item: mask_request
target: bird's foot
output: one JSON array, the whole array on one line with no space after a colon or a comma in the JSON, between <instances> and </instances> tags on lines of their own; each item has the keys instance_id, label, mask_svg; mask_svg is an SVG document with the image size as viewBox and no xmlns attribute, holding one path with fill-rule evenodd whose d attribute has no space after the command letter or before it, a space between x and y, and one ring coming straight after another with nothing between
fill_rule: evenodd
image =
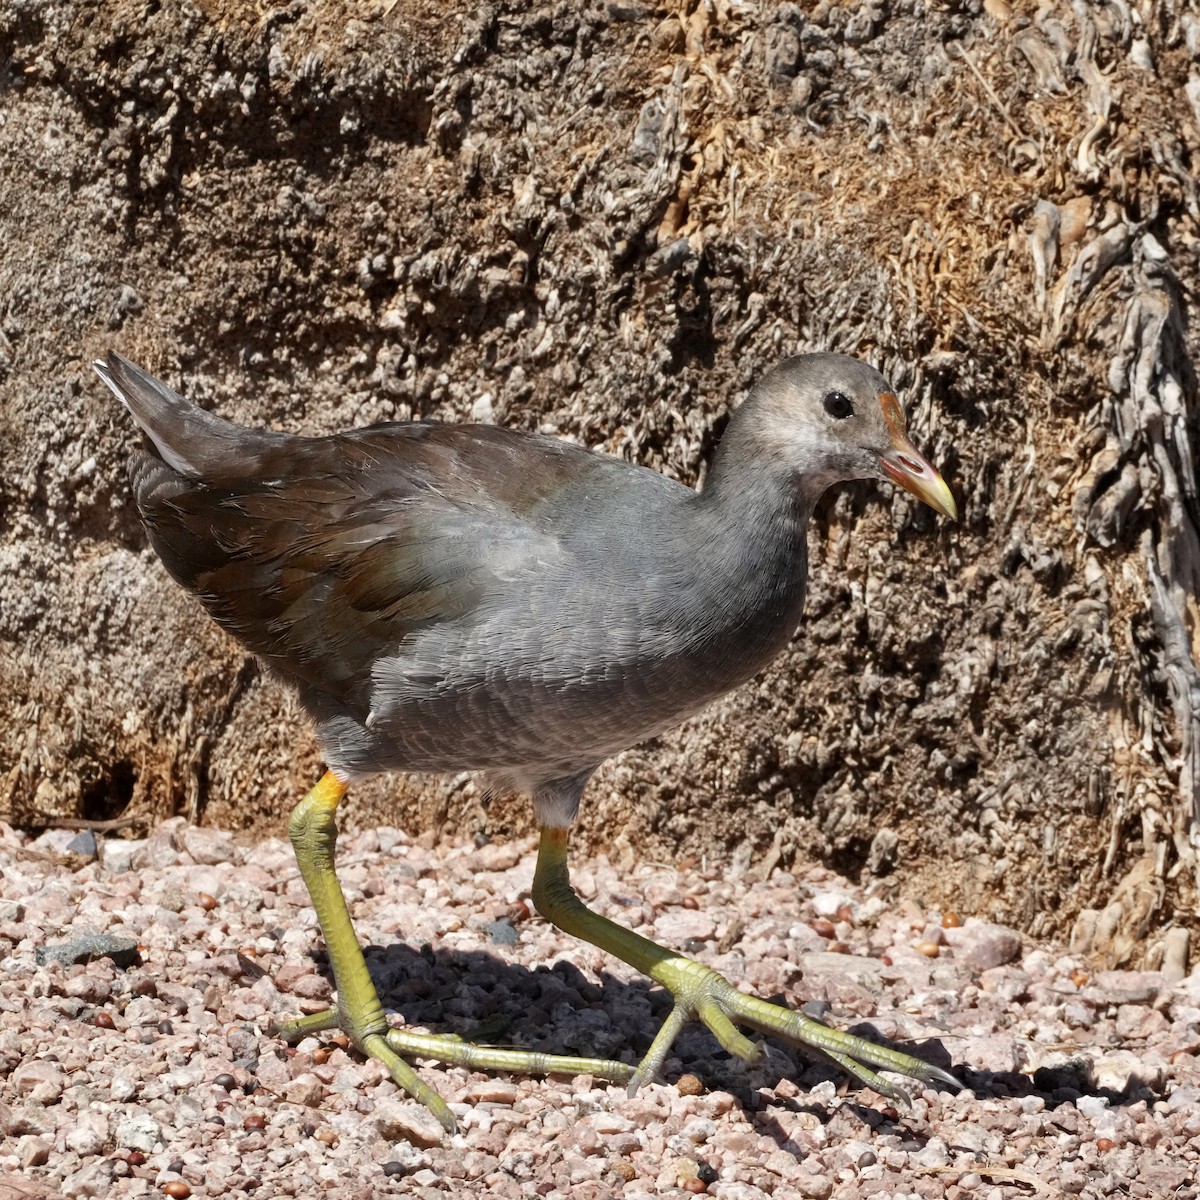
<instances>
[{"instance_id":1,"label":"bird's foot","mask_svg":"<svg viewBox=\"0 0 1200 1200\"><path fill-rule=\"evenodd\" d=\"M658 1073L684 1024L693 1019L703 1022L727 1051L751 1063L761 1058L761 1049L735 1027L735 1022L799 1045L817 1050L855 1078L903 1104L910 1103L907 1094L881 1078L875 1068L907 1076L923 1083L943 1082L960 1089L963 1085L948 1072L907 1054L834 1029L813 1018L738 991L725 977L693 960L673 952L587 908L570 886L566 867L567 831L563 827L543 826L532 894L538 909L558 927L618 957L667 988L675 998L674 1007L629 1082L630 1094Z\"/></svg>"},{"instance_id":2,"label":"bird's foot","mask_svg":"<svg viewBox=\"0 0 1200 1200\"><path fill-rule=\"evenodd\" d=\"M455 1118L444 1100L391 1046L388 1040L389 1029L383 1017L383 1010L376 1000L372 1011L353 1011L339 1007L283 1022L278 1033L286 1040L295 1040L303 1036L339 1028L363 1054L380 1062L397 1085L430 1111L449 1133L456 1130Z\"/></svg>"},{"instance_id":3,"label":"bird's foot","mask_svg":"<svg viewBox=\"0 0 1200 1200\"><path fill-rule=\"evenodd\" d=\"M658 1073L683 1025L693 1019L703 1022L726 1051L752 1063L762 1058L762 1048L735 1028L735 1022L783 1039L795 1045L817 1050L856 1079L907 1107L912 1102L905 1091L883 1079L875 1068L900 1074L925 1084L942 1083L961 1089L963 1085L951 1074L916 1057L834 1029L813 1018L737 990L723 975L681 955L667 954L654 966L653 977L669 989L675 998L674 1007L629 1082L630 1095Z\"/></svg>"}]
</instances>

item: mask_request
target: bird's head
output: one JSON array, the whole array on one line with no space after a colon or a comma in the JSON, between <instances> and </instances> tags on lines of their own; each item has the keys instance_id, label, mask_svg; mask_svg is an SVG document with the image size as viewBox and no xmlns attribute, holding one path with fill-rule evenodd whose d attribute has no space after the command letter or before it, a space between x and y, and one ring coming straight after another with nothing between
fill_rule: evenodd
<instances>
[{"instance_id":1,"label":"bird's head","mask_svg":"<svg viewBox=\"0 0 1200 1200\"><path fill-rule=\"evenodd\" d=\"M904 414L894 390L880 373L861 360L839 354L823 353L797 356L780 363L758 381L736 418L742 449L769 457L775 467L787 467L818 493L834 482L858 478L882 477L896 483L941 514L957 520L956 502L941 476L913 444L906 431Z\"/></svg>"}]
</instances>

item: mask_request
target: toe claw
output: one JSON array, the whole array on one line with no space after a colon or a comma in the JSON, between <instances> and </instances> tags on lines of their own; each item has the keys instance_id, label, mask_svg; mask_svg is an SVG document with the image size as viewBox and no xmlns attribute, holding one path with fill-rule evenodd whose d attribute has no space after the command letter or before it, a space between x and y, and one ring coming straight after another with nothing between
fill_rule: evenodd
<instances>
[{"instance_id":1,"label":"toe claw","mask_svg":"<svg viewBox=\"0 0 1200 1200\"><path fill-rule=\"evenodd\" d=\"M943 1083L959 1091L965 1090L965 1084L952 1073L928 1063L928 1081Z\"/></svg>"}]
</instances>

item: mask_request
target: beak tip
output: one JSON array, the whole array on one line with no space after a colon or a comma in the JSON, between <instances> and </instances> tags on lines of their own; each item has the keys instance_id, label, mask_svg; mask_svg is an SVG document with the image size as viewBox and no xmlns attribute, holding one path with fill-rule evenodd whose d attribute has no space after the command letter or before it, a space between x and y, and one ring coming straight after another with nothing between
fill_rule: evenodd
<instances>
[{"instance_id":1,"label":"beak tip","mask_svg":"<svg viewBox=\"0 0 1200 1200\"><path fill-rule=\"evenodd\" d=\"M941 477L937 475L930 485L919 490L915 488L908 489L936 512L954 522L958 522L959 516L957 504L952 493Z\"/></svg>"},{"instance_id":2,"label":"beak tip","mask_svg":"<svg viewBox=\"0 0 1200 1200\"><path fill-rule=\"evenodd\" d=\"M913 451L898 455L884 455L881 460L884 476L941 515L957 522L959 517L957 504L952 493L942 477L924 458Z\"/></svg>"}]
</instances>

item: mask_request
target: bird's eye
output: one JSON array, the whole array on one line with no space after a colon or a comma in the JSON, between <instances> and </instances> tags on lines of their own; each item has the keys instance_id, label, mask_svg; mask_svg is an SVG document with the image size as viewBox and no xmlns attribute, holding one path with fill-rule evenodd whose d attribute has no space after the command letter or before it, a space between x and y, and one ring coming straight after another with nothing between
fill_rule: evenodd
<instances>
[{"instance_id":1,"label":"bird's eye","mask_svg":"<svg viewBox=\"0 0 1200 1200\"><path fill-rule=\"evenodd\" d=\"M847 419L853 415L853 405L846 395L839 391L833 391L825 395L823 403L826 413L837 420Z\"/></svg>"}]
</instances>

